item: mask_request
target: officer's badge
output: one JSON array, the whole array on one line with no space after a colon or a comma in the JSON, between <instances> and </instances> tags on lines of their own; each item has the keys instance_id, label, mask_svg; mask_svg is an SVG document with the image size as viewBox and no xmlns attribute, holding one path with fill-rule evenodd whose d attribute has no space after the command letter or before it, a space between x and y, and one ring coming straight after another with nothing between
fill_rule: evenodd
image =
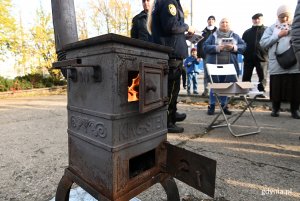
<instances>
[{"instance_id":1,"label":"officer's badge","mask_svg":"<svg viewBox=\"0 0 300 201\"><path fill-rule=\"evenodd\" d=\"M175 16L177 12L176 8L174 4L170 4L168 5L169 11L169 13L174 16Z\"/></svg>"}]
</instances>

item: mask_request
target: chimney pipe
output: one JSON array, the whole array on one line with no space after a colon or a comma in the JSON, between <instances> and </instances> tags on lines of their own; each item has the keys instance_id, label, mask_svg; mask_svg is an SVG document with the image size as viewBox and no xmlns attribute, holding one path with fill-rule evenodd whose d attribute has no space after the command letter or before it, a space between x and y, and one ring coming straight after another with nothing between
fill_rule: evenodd
<instances>
[{"instance_id":1,"label":"chimney pipe","mask_svg":"<svg viewBox=\"0 0 300 201\"><path fill-rule=\"evenodd\" d=\"M53 24L55 37L55 42L56 52L58 55L58 60L64 60L66 54L62 52L62 48L67 44L78 41L78 37L76 21L76 16L75 11L74 0L51 0Z\"/></svg>"}]
</instances>

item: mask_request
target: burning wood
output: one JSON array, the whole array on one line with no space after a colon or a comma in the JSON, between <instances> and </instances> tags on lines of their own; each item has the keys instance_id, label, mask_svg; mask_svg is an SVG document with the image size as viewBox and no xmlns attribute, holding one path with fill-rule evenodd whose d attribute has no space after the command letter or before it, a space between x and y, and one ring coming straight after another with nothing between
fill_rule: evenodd
<instances>
[{"instance_id":1,"label":"burning wood","mask_svg":"<svg viewBox=\"0 0 300 201\"><path fill-rule=\"evenodd\" d=\"M128 87L128 102L138 101L139 99L139 88L140 78L138 73L137 77L136 77L132 79L132 83L130 87Z\"/></svg>"}]
</instances>

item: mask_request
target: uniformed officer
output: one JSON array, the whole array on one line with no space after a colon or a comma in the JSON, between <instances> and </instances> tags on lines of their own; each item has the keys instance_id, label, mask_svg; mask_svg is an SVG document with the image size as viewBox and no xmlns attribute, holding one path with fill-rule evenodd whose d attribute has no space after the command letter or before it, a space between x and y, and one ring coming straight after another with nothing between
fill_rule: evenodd
<instances>
[{"instance_id":1,"label":"uniformed officer","mask_svg":"<svg viewBox=\"0 0 300 201\"><path fill-rule=\"evenodd\" d=\"M185 119L187 115L178 113L176 118L177 104L177 99L180 88L180 81L181 71L183 64L183 59L188 57L188 50L185 33L192 34L195 32L194 28L184 23L184 14L179 0L156 0L153 8L151 17L149 17L151 30L153 39L154 42L163 45L172 47L173 49L172 53L170 53L169 58L168 91L169 102L168 111L168 133L182 133L184 129L175 125L176 121L181 121Z\"/></svg>"},{"instance_id":2,"label":"uniformed officer","mask_svg":"<svg viewBox=\"0 0 300 201\"><path fill-rule=\"evenodd\" d=\"M146 41L152 41L152 37L149 33L147 29L147 14L149 11L149 10L153 3L153 0L142 0L143 10L133 18L132 22L131 37L134 38Z\"/></svg>"}]
</instances>

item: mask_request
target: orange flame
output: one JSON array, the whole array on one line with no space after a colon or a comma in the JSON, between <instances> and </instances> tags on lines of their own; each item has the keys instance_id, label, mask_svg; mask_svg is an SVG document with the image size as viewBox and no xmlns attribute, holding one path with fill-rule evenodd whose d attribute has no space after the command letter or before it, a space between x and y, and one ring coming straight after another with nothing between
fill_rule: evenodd
<instances>
[{"instance_id":1,"label":"orange flame","mask_svg":"<svg viewBox=\"0 0 300 201\"><path fill-rule=\"evenodd\" d=\"M139 86L140 78L138 73L137 77L132 79L132 83L130 87L128 87L128 102L138 101L139 100L138 96L139 98L139 93L138 88L139 90Z\"/></svg>"}]
</instances>

